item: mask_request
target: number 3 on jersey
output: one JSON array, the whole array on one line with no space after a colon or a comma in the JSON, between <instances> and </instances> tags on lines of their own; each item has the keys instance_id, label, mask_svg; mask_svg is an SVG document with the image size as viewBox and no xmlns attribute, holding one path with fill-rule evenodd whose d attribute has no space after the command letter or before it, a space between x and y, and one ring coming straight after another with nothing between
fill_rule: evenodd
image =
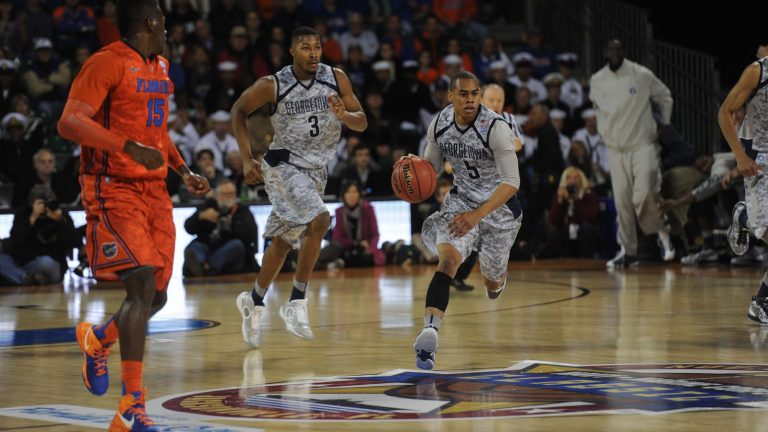
<instances>
[{"instance_id":1,"label":"number 3 on jersey","mask_svg":"<svg viewBox=\"0 0 768 432\"><path fill-rule=\"evenodd\" d=\"M318 117L313 115L308 118L308 121L311 125L310 134L309 132L310 137L317 137L319 134Z\"/></svg>"},{"instance_id":2,"label":"number 3 on jersey","mask_svg":"<svg viewBox=\"0 0 768 432\"><path fill-rule=\"evenodd\" d=\"M151 127L154 123L154 126L159 127L163 127L163 121L165 117L165 112L163 108L165 105L165 99L156 99L152 98L148 100L147 106L148 112L146 127Z\"/></svg>"}]
</instances>

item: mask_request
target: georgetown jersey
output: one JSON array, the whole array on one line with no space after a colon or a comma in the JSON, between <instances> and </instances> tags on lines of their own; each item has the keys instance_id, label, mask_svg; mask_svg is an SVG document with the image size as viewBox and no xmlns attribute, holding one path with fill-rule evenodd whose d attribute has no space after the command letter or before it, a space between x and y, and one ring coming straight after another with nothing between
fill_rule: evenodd
<instances>
[{"instance_id":1,"label":"georgetown jersey","mask_svg":"<svg viewBox=\"0 0 768 432\"><path fill-rule=\"evenodd\" d=\"M270 118L275 134L269 150L287 150L289 154L289 163L305 168L318 168L325 167L333 155L340 138L341 123L333 113L328 103L328 95L339 95L339 88L332 67L320 63L313 79L307 84L302 83L295 75L291 66L287 66L275 74L276 92L276 105Z\"/></svg>"},{"instance_id":2,"label":"georgetown jersey","mask_svg":"<svg viewBox=\"0 0 768 432\"><path fill-rule=\"evenodd\" d=\"M460 195L476 203L480 203L488 199L501 182L493 153L489 146L489 135L495 122L505 120L500 116L480 104L479 113L473 123L465 129L460 129L454 120L454 107L450 105L439 113L434 128L434 134L435 140L443 155L449 162L453 168L453 180L454 190Z\"/></svg>"},{"instance_id":3,"label":"georgetown jersey","mask_svg":"<svg viewBox=\"0 0 768 432\"><path fill-rule=\"evenodd\" d=\"M760 77L759 84L750 96L746 105L746 115L740 132L740 138L753 139L753 150L760 152L768 152L768 56L757 61L760 66Z\"/></svg>"}]
</instances>

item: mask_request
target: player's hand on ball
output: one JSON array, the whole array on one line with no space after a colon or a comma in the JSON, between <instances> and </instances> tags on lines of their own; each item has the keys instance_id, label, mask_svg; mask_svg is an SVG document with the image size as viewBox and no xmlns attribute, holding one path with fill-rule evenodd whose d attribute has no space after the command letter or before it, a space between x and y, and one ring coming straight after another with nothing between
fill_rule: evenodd
<instances>
[{"instance_id":1,"label":"player's hand on ball","mask_svg":"<svg viewBox=\"0 0 768 432\"><path fill-rule=\"evenodd\" d=\"M346 111L346 107L341 99L338 95L328 95L328 102L331 109L334 114L338 119L342 119L345 115Z\"/></svg>"},{"instance_id":2,"label":"player's hand on ball","mask_svg":"<svg viewBox=\"0 0 768 432\"><path fill-rule=\"evenodd\" d=\"M159 150L146 146L132 140L126 140L123 148L125 153L129 155L132 159L149 170L153 170L161 167L164 162L163 156Z\"/></svg>"},{"instance_id":3,"label":"player's hand on ball","mask_svg":"<svg viewBox=\"0 0 768 432\"><path fill-rule=\"evenodd\" d=\"M252 185L259 184L263 182L263 175L262 171L261 164L258 160L252 159L244 159L243 162L244 175L246 183Z\"/></svg>"},{"instance_id":4,"label":"player's hand on ball","mask_svg":"<svg viewBox=\"0 0 768 432\"><path fill-rule=\"evenodd\" d=\"M204 177L194 173L185 174L182 178L184 182L187 186L189 192L196 196L205 196L211 189L208 180Z\"/></svg>"},{"instance_id":5,"label":"player's hand on ball","mask_svg":"<svg viewBox=\"0 0 768 432\"><path fill-rule=\"evenodd\" d=\"M419 156L410 153L409 154L402 156L401 156L397 162L399 163L399 162L407 160Z\"/></svg>"},{"instance_id":6,"label":"player's hand on ball","mask_svg":"<svg viewBox=\"0 0 768 432\"><path fill-rule=\"evenodd\" d=\"M449 234L455 237L462 237L474 228L479 222L481 218L476 215L474 211L462 213L455 216L453 220L448 224Z\"/></svg>"}]
</instances>

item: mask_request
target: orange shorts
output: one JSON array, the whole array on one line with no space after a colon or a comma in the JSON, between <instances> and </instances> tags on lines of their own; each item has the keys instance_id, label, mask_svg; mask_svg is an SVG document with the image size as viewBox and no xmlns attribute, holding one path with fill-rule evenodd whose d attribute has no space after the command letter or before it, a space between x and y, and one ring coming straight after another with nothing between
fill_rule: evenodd
<instances>
[{"instance_id":1,"label":"orange shorts","mask_svg":"<svg viewBox=\"0 0 768 432\"><path fill-rule=\"evenodd\" d=\"M175 245L175 227L173 222L172 203L168 194L165 181L157 179L127 179L96 175L80 175L80 181L87 222L86 233L86 248L90 266L96 278L103 280L118 280L118 271L143 266L152 266L155 270L155 278L158 292L166 289L172 270Z\"/></svg>"}]
</instances>

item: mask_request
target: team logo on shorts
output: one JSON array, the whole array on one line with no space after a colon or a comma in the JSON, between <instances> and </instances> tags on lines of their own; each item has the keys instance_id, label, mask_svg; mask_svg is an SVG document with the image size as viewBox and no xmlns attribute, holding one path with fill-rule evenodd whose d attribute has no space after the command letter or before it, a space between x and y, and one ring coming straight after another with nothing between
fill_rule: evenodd
<instances>
[{"instance_id":1,"label":"team logo on shorts","mask_svg":"<svg viewBox=\"0 0 768 432\"><path fill-rule=\"evenodd\" d=\"M629 89L629 90L630 95L634 95L633 96L637 94L637 90L635 86L631 86Z\"/></svg>"},{"instance_id":2,"label":"team logo on shorts","mask_svg":"<svg viewBox=\"0 0 768 432\"><path fill-rule=\"evenodd\" d=\"M118 247L116 243L112 242L108 243L105 243L101 245L102 252L105 257L109 259L113 258L117 255L118 251Z\"/></svg>"},{"instance_id":3,"label":"team logo on shorts","mask_svg":"<svg viewBox=\"0 0 768 432\"><path fill-rule=\"evenodd\" d=\"M590 414L660 414L683 411L768 409L768 365L701 364L578 365L536 361L523 361L508 368L470 371L432 372L398 370L378 375L363 375L270 384L252 387L232 388L170 396L151 402L152 407L177 412L242 420L309 420L314 421L423 420L473 418L556 416Z\"/></svg>"}]
</instances>

